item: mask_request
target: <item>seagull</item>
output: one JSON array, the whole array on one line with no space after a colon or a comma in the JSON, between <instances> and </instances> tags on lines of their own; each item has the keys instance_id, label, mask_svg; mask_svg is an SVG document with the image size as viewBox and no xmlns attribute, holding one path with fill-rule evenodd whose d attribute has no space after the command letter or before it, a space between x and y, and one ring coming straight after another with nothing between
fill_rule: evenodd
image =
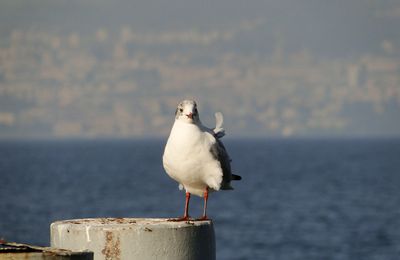
<instances>
[{"instance_id":1,"label":"seagull","mask_svg":"<svg viewBox=\"0 0 400 260\"><path fill-rule=\"evenodd\" d=\"M204 198L203 216L198 220L208 220L206 212L209 192L223 190L232 190L231 180L241 180L240 176L232 174L229 155L220 139L225 135L225 131L222 127L223 119L222 113L216 113L216 127L212 129L205 127L200 120L196 102L193 100L183 100L178 104L175 114L175 120L165 147L163 157L163 165L166 172L171 178L178 182L181 189L185 189L186 193L184 216L176 220L186 221L190 219L188 212L189 210L189 204L191 193Z\"/></svg>"}]
</instances>

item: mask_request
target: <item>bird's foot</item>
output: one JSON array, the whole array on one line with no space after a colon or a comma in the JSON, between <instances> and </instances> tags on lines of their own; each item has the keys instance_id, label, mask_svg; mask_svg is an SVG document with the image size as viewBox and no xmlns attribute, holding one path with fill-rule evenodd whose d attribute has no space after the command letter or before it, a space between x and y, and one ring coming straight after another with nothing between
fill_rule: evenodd
<instances>
[{"instance_id":1,"label":"bird's foot","mask_svg":"<svg viewBox=\"0 0 400 260\"><path fill-rule=\"evenodd\" d=\"M202 217L195 219L198 221L210 220L207 215L203 215Z\"/></svg>"},{"instance_id":2,"label":"bird's foot","mask_svg":"<svg viewBox=\"0 0 400 260\"><path fill-rule=\"evenodd\" d=\"M172 218L168 219L168 221L175 222L185 221L189 221L194 220L188 216L184 216L182 217L176 218Z\"/></svg>"}]
</instances>

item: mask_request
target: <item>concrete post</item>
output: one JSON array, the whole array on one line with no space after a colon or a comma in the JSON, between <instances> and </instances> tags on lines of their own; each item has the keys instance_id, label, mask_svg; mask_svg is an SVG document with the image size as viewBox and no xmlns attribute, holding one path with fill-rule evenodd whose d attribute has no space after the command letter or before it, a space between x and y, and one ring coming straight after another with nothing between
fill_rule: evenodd
<instances>
[{"instance_id":1,"label":"concrete post","mask_svg":"<svg viewBox=\"0 0 400 260\"><path fill-rule=\"evenodd\" d=\"M103 260L166 259L176 260L183 259L216 259L215 246L215 237L212 221L198 221L174 222L167 219L129 218L98 218L96 219L83 219L59 221L51 224L51 246L54 247L72 250L86 250L93 251L95 260Z\"/></svg>"}]
</instances>

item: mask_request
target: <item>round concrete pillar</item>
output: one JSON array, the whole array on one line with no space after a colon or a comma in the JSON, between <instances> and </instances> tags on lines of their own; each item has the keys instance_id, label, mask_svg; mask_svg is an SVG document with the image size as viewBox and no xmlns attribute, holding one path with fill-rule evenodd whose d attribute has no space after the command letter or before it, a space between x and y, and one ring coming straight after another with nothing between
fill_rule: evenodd
<instances>
[{"instance_id":1,"label":"round concrete pillar","mask_svg":"<svg viewBox=\"0 0 400 260\"><path fill-rule=\"evenodd\" d=\"M51 246L54 247L72 250L88 250L94 252L94 260L101 260L165 259L172 259L176 260L183 259L215 259L215 237L212 221L197 221L175 222L167 219L139 218L97 218L95 219L84 219L57 221L51 224Z\"/></svg>"}]
</instances>

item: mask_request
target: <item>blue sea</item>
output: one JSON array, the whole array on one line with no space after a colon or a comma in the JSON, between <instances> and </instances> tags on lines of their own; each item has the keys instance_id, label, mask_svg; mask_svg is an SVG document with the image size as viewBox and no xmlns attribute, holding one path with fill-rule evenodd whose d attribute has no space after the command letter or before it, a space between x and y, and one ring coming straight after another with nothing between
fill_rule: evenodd
<instances>
[{"instance_id":1,"label":"blue sea","mask_svg":"<svg viewBox=\"0 0 400 260\"><path fill-rule=\"evenodd\" d=\"M233 171L243 177L242 181L232 183L236 190L211 193L209 200L209 216L214 221L217 245L217 259L224 260L244 259L305 260L391 260L400 259L400 139L350 139L306 140L295 139L283 140L243 140L223 139L231 157ZM94 140L38 141L0 141L0 237L10 241L49 246L49 224L57 220L96 217L176 217L182 215L185 197L183 192L178 190L178 185L165 174L161 160L165 140ZM201 216L203 203L200 198L192 197L191 216Z\"/></svg>"}]
</instances>

